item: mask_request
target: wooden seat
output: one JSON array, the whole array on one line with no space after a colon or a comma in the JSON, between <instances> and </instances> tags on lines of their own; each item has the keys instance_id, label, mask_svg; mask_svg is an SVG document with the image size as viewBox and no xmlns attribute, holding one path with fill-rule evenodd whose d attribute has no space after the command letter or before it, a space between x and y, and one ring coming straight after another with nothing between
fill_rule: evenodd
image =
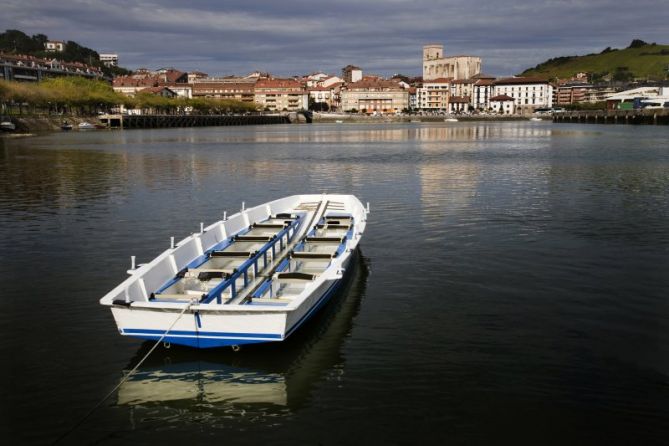
<instances>
[{"instance_id":1,"label":"wooden seat","mask_svg":"<svg viewBox=\"0 0 669 446\"><path fill-rule=\"evenodd\" d=\"M300 259L330 259L336 256L336 252L332 253L314 252L297 251L291 254L291 258Z\"/></svg>"}]
</instances>

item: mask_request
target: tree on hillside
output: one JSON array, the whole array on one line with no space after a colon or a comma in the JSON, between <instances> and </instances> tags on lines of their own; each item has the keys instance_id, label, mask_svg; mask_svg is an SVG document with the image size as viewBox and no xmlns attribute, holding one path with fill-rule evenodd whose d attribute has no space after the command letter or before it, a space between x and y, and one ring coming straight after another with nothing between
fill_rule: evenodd
<instances>
[{"instance_id":1,"label":"tree on hillside","mask_svg":"<svg viewBox=\"0 0 669 446\"><path fill-rule=\"evenodd\" d=\"M620 66L622 67L616 67L616 69L613 75L612 79L613 81L628 82L634 79L634 75L631 71L630 72L628 67Z\"/></svg>"},{"instance_id":2,"label":"tree on hillside","mask_svg":"<svg viewBox=\"0 0 669 446\"><path fill-rule=\"evenodd\" d=\"M46 35L42 34L36 34L31 37L19 30L12 30L10 29L0 34L0 51L21 54L31 54L44 51L44 47L45 43L48 39Z\"/></svg>"},{"instance_id":3,"label":"tree on hillside","mask_svg":"<svg viewBox=\"0 0 669 446\"><path fill-rule=\"evenodd\" d=\"M644 41L639 39L634 39L631 43L628 48L637 48L642 47L647 45L649 44Z\"/></svg>"},{"instance_id":4,"label":"tree on hillside","mask_svg":"<svg viewBox=\"0 0 669 446\"><path fill-rule=\"evenodd\" d=\"M99 55L96 51L82 46L72 41L68 41L66 44L63 52L59 54L59 58L61 58L66 61L78 61L92 65L96 62L99 62Z\"/></svg>"}]
</instances>

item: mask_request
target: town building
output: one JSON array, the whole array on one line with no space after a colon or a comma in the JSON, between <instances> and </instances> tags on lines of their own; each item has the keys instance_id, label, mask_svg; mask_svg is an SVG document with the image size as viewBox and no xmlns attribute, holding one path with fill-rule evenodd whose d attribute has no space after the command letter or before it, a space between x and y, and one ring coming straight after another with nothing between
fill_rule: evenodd
<instances>
[{"instance_id":1,"label":"town building","mask_svg":"<svg viewBox=\"0 0 669 446\"><path fill-rule=\"evenodd\" d=\"M150 94L167 98L174 98L178 96L176 92L167 87L163 87L159 86L160 87L149 87L138 91L139 94Z\"/></svg>"},{"instance_id":2,"label":"town building","mask_svg":"<svg viewBox=\"0 0 669 446\"><path fill-rule=\"evenodd\" d=\"M497 95L490 98L490 110L496 113L503 114L515 114L515 99L507 95L503 94L504 95Z\"/></svg>"},{"instance_id":3,"label":"town building","mask_svg":"<svg viewBox=\"0 0 669 446\"><path fill-rule=\"evenodd\" d=\"M255 101L261 108L272 111L296 111L308 109L308 93L302 84L292 79L260 79L255 85Z\"/></svg>"},{"instance_id":4,"label":"town building","mask_svg":"<svg viewBox=\"0 0 669 446\"><path fill-rule=\"evenodd\" d=\"M362 69L356 66L348 65L342 69L342 74L343 80L347 83L352 83L361 81L363 76Z\"/></svg>"},{"instance_id":5,"label":"town building","mask_svg":"<svg viewBox=\"0 0 669 446\"><path fill-rule=\"evenodd\" d=\"M335 92L336 88L317 86L312 87L307 87L310 102L312 105L310 109L321 111L329 111L337 109L338 96L338 92Z\"/></svg>"},{"instance_id":6,"label":"town building","mask_svg":"<svg viewBox=\"0 0 669 446\"><path fill-rule=\"evenodd\" d=\"M46 53L47 52L63 52L65 48L65 43L61 41L51 40L50 40L44 43Z\"/></svg>"},{"instance_id":7,"label":"town building","mask_svg":"<svg viewBox=\"0 0 669 446\"><path fill-rule=\"evenodd\" d=\"M481 58L476 56L468 56L466 55L445 57L443 51L443 45L439 44L431 44L423 46L423 81L449 77L455 80L466 79L470 79L481 72Z\"/></svg>"},{"instance_id":8,"label":"town building","mask_svg":"<svg viewBox=\"0 0 669 446\"><path fill-rule=\"evenodd\" d=\"M99 59L105 66L110 67L117 67L119 58L118 59L118 54L114 53L103 53L99 54Z\"/></svg>"},{"instance_id":9,"label":"town building","mask_svg":"<svg viewBox=\"0 0 669 446\"><path fill-rule=\"evenodd\" d=\"M448 107L448 112L457 114L460 113L466 113L470 111L471 105L470 103L472 99L468 96L453 96L449 98Z\"/></svg>"},{"instance_id":10,"label":"town building","mask_svg":"<svg viewBox=\"0 0 669 446\"><path fill-rule=\"evenodd\" d=\"M612 95L606 98L607 104L607 109L624 109L643 108L649 106L656 108L665 108L669 107L669 86L661 86L652 86L640 87L633 89L622 91Z\"/></svg>"},{"instance_id":11,"label":"town building","mask_svg":"<svg viewBox=\"0 0 669 446\"><path fill-rule=\"evenodd\" d=\"M412 110L416 110L419 108L418 97L419 87L409 87L407 91L408 91L409 97L408 95L409 101L409 109Z\"/></svg>"},{"instance_id":12,"label":"town building","mask_svg":"<svg viewBox=\"0 0 669 446\"><path fill-rule=\"evenodd\" d=\"M553 103L558 106L560 106L586 102L589 96L588 93L593 87L592 85L581 82L568 82L554 87L554 94Z\"/></svg>"},{"instance_id":13,"label":"town building","mask_svg":"<svg viewBox=\"0 0 669 446\"><path fill-rule=\"evenodd\" d=\"M220 99L233 100L250 103L254 102L255 98L255 83L251 82L195 82L190 85L192 89L192 94L195 99L200 97Z\"/></svg>"},{"instance_id":14,"label":"town building","mask_svg":"<svg viewBox=\"0 0 669 446\"><path fill-rule=\"evenodd\" d=\"M168 87L180 97L188 98L192 98L192 89L191 85L187 83L188 78L188 74L171 68L155 71L151 71L144 69L140 69L131 75L127 76L119 76L114 78L112 84L113 90L129 96L133 96L139 91L151 87Z\"/></svg>"},{"instance_id":15,"label":"town building","mask_svg":"<svg viewBox=\"0 0 669 446\"><path fill-rule=\"evenodd\" d=\"M40 58L28 55L21 55L7 54L0 52L0 80L24 82L38 82L48 78L71 76L77 76L95 79L103 78L103 73L99 68L76 62L65 62L54 58L50 59Z\"/></svg>"},{"instance_id":16,"label":"town building","mask_svg":"<svg viewBox=\"0 0 669 446\"><path fill-rule=\"evenodd\" d=\"M190 84L200 81L205 80L208 78L208 74L203 72L197 71L192 71L187 74L188 78L187 82Z\"/></svg>"},{"instance_id":17,"label":"town building","mask_svg":"<svg viewBox=\"0 0 669 446\"><path fill-rule=\"evenodd\" d=\"M318 86L327 87L335 86L336 85L340 85L344 83L344 79L341 78L336 76L330 76L321 80L317 83Z\"/></svg>"},{"instance_id":18,"label":"town building","mask_svg":"<svg viewBox=\"0 0 669 446\"><path fill-rule=\"evenodd\" d=\"M457 96L464 97L466 96L471 98L473 94L473 86L475 82L473 79L454 79L451 83L451 96Z\"/></svg>"},{"instance_id":19,"label":"town building","mask_svg":"<svg viewBox=\"0 0 669 446\"><path fill-rule=\"evenodd\" d=\"M488 110L490 107L490 99L493 95L494 85L494 76L480 75L474 78L475 82L473 83L471 102L473 108L479 110Z\"/></svg>"},{"instance_id":20,"label":"town building","mask_svg":"<svg viewBox=\"0 0 669 446\"><path fill-rule=\"evenodd\" d=\"M584 101L589 103L593 103L602 102L606 101L608 97L620 91L620 89L608 84L604 84L600 85L595 85L585 93Z\"/></svg>"},{"instance_id":21,"label":"town building","mask_svg":"<svg viewBox=\"0 0 669 446\"><path fill-rule=\"evenodd\" d=\"M451 78L440 78L422 82L422 87L417 89L417 100L418 108L425 111L438 112L444 112L448 111L449 99L451 95Z\"/></svg>"},{"instance_id":22,"label":"town building","mask_svg":"<svg viewBox=\"0 0 669 446\"><path fill-rule=\"evenodd\" d=\"M514 98L514 112L521 113L530 113L539 108L552 108L553 104L553 87L547 80L534 77L513 77L494 80L494 96L505 95Z\"/></svg>"},{"instance_id":23,"label":"town building","mask_svg":"<svg viewBox=\"0 0 669 446\"><path fill-rule=\"evenodd\" d=\"M401 112L409 107L409 93L395 82L389 81L361 81L348 84L345 90L341 91L341 107L343 111L358 111L369 114L380 114L397 113Z\"/></svg>"},{"instance_id":24,"label":"town building","mask_svg":"<svg viewBox=\"0 0 669 446\"><path fill-rule=\"evenodd\" d=\"M318 86L320 82L330 77L331 76L327 74L322 72L318 72L305 76L303 79L307 87L313 87Z\"/></svg>"}]
</instances>

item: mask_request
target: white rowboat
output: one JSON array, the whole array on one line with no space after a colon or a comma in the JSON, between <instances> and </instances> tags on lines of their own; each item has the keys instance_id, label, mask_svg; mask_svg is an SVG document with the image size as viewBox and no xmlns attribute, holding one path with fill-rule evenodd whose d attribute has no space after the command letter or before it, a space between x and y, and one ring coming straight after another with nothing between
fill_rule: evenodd
<instances>
[{"instance_id":1,"label":"white rowboat","mask_svg":"<svg viewBox=\"0 0 669 446\"><path fill-rule=\"evenodd\" d=\"M10 121L4 121L0 122L0 130L5 131L14 131L16 128L15 124Z\"/></svg>"},{"instance_id":2,"label":"white rowboat","mask_svg":"<svg viewBox=\"0 0 669 446\"><path fill-rule=\"evenodd\" d=\"M353 195L291 195L290 196L247 209L206 227L169 248L149 263L128 271L130 277L102 298L100 304L110 307L120 334L147 340L157 340L199 348L238 346L243 344L283 341L327 302L341 283L365 229L368 211Z\"/></svg>"}]
</instances>

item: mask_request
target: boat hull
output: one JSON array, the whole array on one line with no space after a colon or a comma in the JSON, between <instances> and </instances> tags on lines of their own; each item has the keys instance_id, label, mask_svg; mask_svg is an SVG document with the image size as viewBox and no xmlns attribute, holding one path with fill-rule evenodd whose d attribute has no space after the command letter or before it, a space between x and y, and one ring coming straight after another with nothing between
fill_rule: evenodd
<instances>
[{"instance_id":1,"label":"boat hull","mask_svg":"<svg viewBox=\"0 0 669 446\"><path fill-rule=\"evenodd\" d=\"M289 312L271 312L255 314L221 311L207 311L199 310L184 313L169 332L163 339L164 343L200 348L211 348L283 341L325 306L340 288L349 273L344 273L341 279L324 282L300 307ZM148 309L118 307L112 308L112 313L115 319L121 335L147 340L157 341L166 333L164 327L173 324L181 311L159 311Z\"/></svg>"}]
</instances>

